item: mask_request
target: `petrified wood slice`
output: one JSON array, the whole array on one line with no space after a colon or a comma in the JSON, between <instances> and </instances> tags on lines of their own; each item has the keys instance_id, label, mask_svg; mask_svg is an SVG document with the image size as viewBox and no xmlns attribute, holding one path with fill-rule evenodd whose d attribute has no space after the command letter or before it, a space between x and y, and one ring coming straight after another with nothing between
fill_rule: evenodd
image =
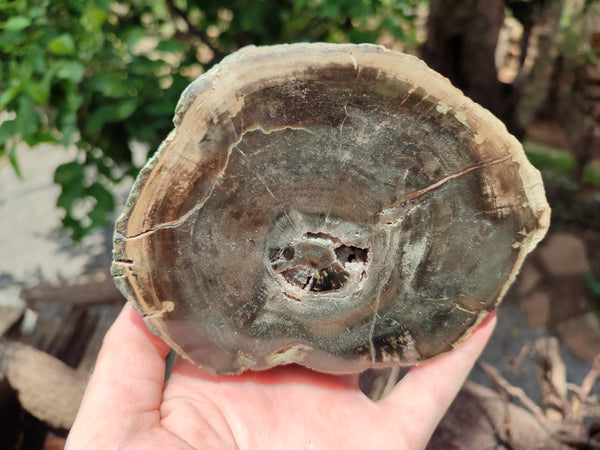
<instances>
[{"instance_id":1,"label":"petrified wood slice","mask_svg":"<svg viewBox=\"0 0 600 450\"><path fill-rule=\"evenodd\" d=\"M191 84L181 97L175 116L175 128L140 174L116 228L113 273L120 289L144 316L149 327L183 355L212 373L231 373L295 362L326 372L350 372L372 367L413 364L452 350L499 303L528 252L541 240L548 226L549 211L539 173L529 164L520 146L500 122L416 58L370 45L301 44L242 49Z\"/></svg>"}]
</instances>

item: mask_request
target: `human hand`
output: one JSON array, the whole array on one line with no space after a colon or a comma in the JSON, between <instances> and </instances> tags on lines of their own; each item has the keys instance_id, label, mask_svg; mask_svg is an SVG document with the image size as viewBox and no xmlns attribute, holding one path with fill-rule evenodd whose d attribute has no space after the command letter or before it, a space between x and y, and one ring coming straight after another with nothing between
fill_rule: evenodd
<instances>
[{"instance_id":1,"label":"human hand","mask_svg":"<svg viewBox=\"0 0 600 450\"><path fill-rule=\"evenodd\" d=\"M177 359L168 382L164 385L165 359L170 347L147 329L140 314L127 304L107 334L78 414L67 441L66 449L140 449L239 448L243 449L272 448L315 448L408 449L423 448L455 396L492 333L495 322L494 314L473 335L453 352L432 362L413 368L386 398L375 404L358 389L357 376L336 376L317 373L296 365L283 366L262 372L247 372L238 376L211 376L181 358Z\"/></svg>"}]
</instances>

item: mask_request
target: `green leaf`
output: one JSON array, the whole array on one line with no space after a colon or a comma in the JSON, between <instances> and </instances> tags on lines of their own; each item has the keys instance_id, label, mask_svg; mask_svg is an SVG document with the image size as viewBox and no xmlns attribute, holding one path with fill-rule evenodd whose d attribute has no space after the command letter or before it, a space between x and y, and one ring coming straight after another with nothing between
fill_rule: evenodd
<instances>
[{"instance_id":1,"label":"green leaf","mask_svg":"<svg viewBox=\"0 0 600 450\"><path fill-rule=\"evenodd\" d=\"M572 153L568 151L551 147L529 140L525 140L523 144L526 154L530 162L538 169L549 169L557 173L564 175L569 175L575 166L575 159Z\"/></svg>"},{"instance_id":2,"label":"green leaf","mask_svg":"<svg viewBox=\"0 0 600 450\"><path fill-rule=\"evenodd\" d=\"M25 86L25 90L38 105L42 105L46 106L48 104L49 94L49 87L46 83L40 82L29 81Z\"/></svg>"},{"instance_id":3,"label":"green leaf","mask_svg":"<svg viewBox=\"0 0 600 450\"><path fill-rule=\"evenodd\" d=\"M71 230L71 239L76 242L79 242L86 234L86 230L79 221L74 218L69 212L69 211L65 209L66 213L62 220L63 228Z\"/></svg>"},{"instance_id":4,"label":"green leaf","mask_svg":"<svg viewBox=\"0 0 600 450\"><path fill-rule=\"evenodd\" d=\"M95 159L94 163L96 166L99 174L103 176L110 180L114 179L113 174L110 165L106 163L106 158L100 158L96 160Z\"/></svg>"},{"instance_id":5,"label":"green leaf","mask_svg":"<svg viewBox=\"0 0 600 450\"><path fill-rule=\"evenodd\" d=\"M349 33L349 38L350 42L360 43L365 42L372 42L376 40L379 35L378 31L374 30L366 30L352 29Z\"/></svg>"},{"instance_id":6,"label":"green leaf","mask_svg":"<svg viewBox=\"0 0 600 450\"><path fill-rule=\"evenodd\" d=\"M34 45L28 45L26 57L26 63L30 66L32 71L38 74L43 74L47 73L47 52L42 46L33 44Z\"/></svg>"},{"instance_id":7,"label":"green leaf","mask_svg":"<svg viewBox=\"0 0 600 450\"><path fill-rule=\"evenodd\" d=\"M64 187L67 186L78 186L83 187L83 183L85 178L84 173L84 166L75 161L72 161L58 166L55 170L54 175L54 182Z\"/></svg>"},{"instance_id":8,"label":"green leaf","mask_svg":"<svg viewBox=\"0 0 600 450\"><path fill-rule=\"evenodd\" d=\"M84 73L84 67L82 63L78 61L74 60L63 60L56 63L56 78L63 79L71 81L76 84L80 82L83 77Z\"/></svg>"},{"instance_id":9,"label":"green leaf","mask_svg":"<svg viewBox=\"0 0 600 450\"><path fill-rule=\"evenodd\" d=\"M61 56L67 56L75 54L75 44L73 38L70 34L65 33L58 36L51 40L48 45L48 48L53 54Z\"/></svg>"},{"instance_id":10,"label":"green leaf","mask_svg":"<svg viewBox=\"0 0 600 450\"><path fill-rule=\"evenodd\" d=\"M341 6L337 0L332 1L326 1L321 5L320 12L321 17L333 19L337 19L341 12Z\"/></svg>"},{"instance_id":11,"label":"green leaf","mask_svg":"<svg viewBox=\"0 0 600 450\"><path fill-rule=\"evenodd\" d=\"M35 134L42 121L40 110L36 106L32 97L23 95L19 97L18 101L17 118L16 116L17 129L24 139L31 135Z\"/></svg>"},{"instance_id":12,"label":"green leaf","mask_svg":"<svg viewBox=\"0 0 600 450\"><path fill-rule=\"evenodd\" d=\"M301 14L302 10L305 9L309 8L313 5L310 5L310 0L295 0L293 3L293 11L297 14Z\"/></svg>"},{"instance_id":13,"label":"green leaf","mask_svg":"<svg viewBox=\"0 0 600 450\"><path fill-rule=\"evenodd\" d=\"M17 134L17 122L15 118L10 120L6 120L0 123L0 146L5 143L11 138Z\"/></svg>"},{"instance_id":14,"label":"green leaf","mask_svg":"<svg viewBox=\"0 0 600 450\"><path fill-rule=\"evenodd\" d=\"M122 120L126 119L132 115L136 110L138 106L138 101L135 99L129 99L119 103L116 109L116 113L117 119Z\"/></svg>"},{"instance_id":15,"label":"green leaf","mask_svg":"<svg viewBox=\"0 0 600 450\"><path fill-rule=\"evenodd\" d=\"M14 171L17 175L19 178L23 178L22 172L18 161L17 154L17 149L16 145L12 144L9 149L8 154L9 160L12 166Z\"/></svg>"},{"instance_id":16,"label":"green leaf","mask_svg":"<svg viewBox=\"0 0 600 450\"><path fill-rule=\"evenodd\" d=\"M28 17L18 16L17 17L13 17L8 20L4 25L4 29L14 31L21 30L28 27L31 23L31 21Z\"/></svg>"},{"instance_id":17,"label":"green leaf","mask_svg":"<svg viewBox=\"0 0 600 450\"><path fill-rule=\"evenodd\" d=\"M596 279L591 273L585 276L588 283L590 287L596 296L600 297L600 280Z\"/></svg>"},{"instance_id":18,"label":"green leaf","mask_svg":"<svg viewBox=\"0 0 600 450\"><path fill-rule=\"evenodd\" d=\"M91 86L94 90L102 94L102 96L109 98L120 98L128 96L127 89L123 84L122 79L113 71L109 74L97 74L90 80Z\"/></svg>"},{"instance_id":19,"label":"green leaf","mask_svg":"<svg viewBox=\"0 0 600 450\"><path fill-rule=\"evenodd\" d=\"M137 27L129 29L125 32L123 36L123 40L128 47L132 47L136 45L140 39L147 35L147 31L141 27Z\"/></svg>"},{"instance_id":20,"label":"green leaf","mask_svg":"<svg viewBox=\"0 0 600 450\"><path fill-rule=\"evenodd\" d=\"M86 124L87 132L92 136L98 136L102 130L105 123L116 120L116 113L117 105L113 104L104 104L93 111L93 113L89 117Z\"/></svg>"},{"instance_id":21,"label":"green leaf","mask_svg":"<svg viewBox=\"0 0 600 450\"><path fill-rule=\"evenodd\" d=\"M61 130L62 135L59 142L64 145L67 146L72 143L73 136L77 133L78 129L74 121L72 123L68 123L62 126L60 132Z\"/></svg>"},{"instance_id":22,"label":"green leaf","mask_svg":"<svg viewBox=\"0 0 600 450\"><path fill-rule=\"evenodd\" d=\"M91 6L87 8L85 12L82 16L80 20L81 25L86 29L90 31L99 31L106 20L107 16L106 11L100 8Z\"/></svg>"},{"instance_id":23,"label":"green leaf","mask_svg":"<svg viewBox=\"0 0 600 450\"><path fill-rule=\"evenodd\" d=\"M381 27L391 33L394 38L401 41L406 39L406 34L402 27L403 21L394 16L384 20Z\"/></svg>"},{"instance_id":24,"label":"green leaf","mask_svg":"<svg viewBox=\"0 0 600 450\"><path fill-rule=\"evenodd\" d=\"M11 102L20 92L22 88L22 83L18 80L12 79L9 84L9 87L4 90L0 95L0 108L3 108Z\"/></svg>"},{"instance_id":25,"label":"green leaf","mask_svg":"<svg viewBox=\"0 0 600 450\"><path fill-rule=\"evenodd\" d=\"M138 101L135 99L128 99L118 103L112 104L106 104L99 107L92 113L87 121L87 132L94 136L98 136L106 123L116 122L127 119L129 117L134 113L138 106Z\"/></svg>"},{"instance_id":26,"label":"green leaf","mask_svg":"<svg viewBox=\"0 0 600 450\"><path fill-rule=\"evenodd\" d=\"M112 212L115 206L115 201L112 193L104 186L98 182L94 182L88 189L88 193L97 200L96 207L105 212Z\"/></svg>"},{"instance_id":27,"label":"green leaf","mask_svg":"<svg viewBox=\"0 0 600 450\"><path fill-rule=\"evenodd\" d=\"M46 18L47 8L43 6L38 6L36 7L29 7L27 11L28 18L33 19L37 22L39 22L38 21L34 19L39 19L43 17Z\"/></svg>"},{"instance_id":28,"label":"green leaf","mask_svg":"<svg viewBox=\"0 0 600 450\"><path fill-rule=\"evenodd\" d=\"M4 30L0 35L0 47L4 47L10 49L14 46L18 46L22 44L26 41L26 34L21 30Z\"/></svg>"},{"instance_id":29,"label":"green leaf","mask_svg":"<svg viewBox=\"0 0 600 450\"><path fill-rule=\"evenodd\" d=\"M184 47L182 43L178 41L173 39L174 40L163 40L156 46L155 50L158 51L172 53L184 51Z\"/></svg>"},{"instance_id":30,"label":"green leaf","mask_svg":"<svg viewBox=\"0 0 600 450\"><path fill-rule=\"evenodd\" d=\"M97 7L102 9L107 10L112 2L111 0L92 0L92 3Z\"/></svg>"},{"instance_id":31,"label":"green leaf","mask_svg":"<svg viewBox=\"0 0 600 450\"><path fill-rule=\"evenodd\" d=\"M153 103L149 105L145 108L145 112L149 115L163 117L167 117L172 114L175 108L176 102L166 100L158 101Z\"/></svg>"}]
</instances>

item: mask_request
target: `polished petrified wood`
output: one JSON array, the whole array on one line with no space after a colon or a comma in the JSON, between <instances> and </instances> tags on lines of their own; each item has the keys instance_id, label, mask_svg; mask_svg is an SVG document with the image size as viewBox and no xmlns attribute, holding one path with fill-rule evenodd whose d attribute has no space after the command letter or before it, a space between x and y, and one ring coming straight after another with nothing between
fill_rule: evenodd
<instances>
[{"instance_id":1,"label":"polished petrified wood","mask_svg":"<svg viewBox=\"0 0 600 450\"><path fill-rule=\"evenodd\" d=\"M294 362L335 374L373 367L413 364L452 350L497 306L527 255L545 234L550 215L539 173L528 162L518 141L488 112L468 99L417 58L370 45L297 44L258 48L248 47L227 58L188 87L176 108L175 128L140 174L116 228L113 272L116 282L138 311L144 313L148 326L183 356L212 373L232 373Z\"/></svg>"}]
</instances>

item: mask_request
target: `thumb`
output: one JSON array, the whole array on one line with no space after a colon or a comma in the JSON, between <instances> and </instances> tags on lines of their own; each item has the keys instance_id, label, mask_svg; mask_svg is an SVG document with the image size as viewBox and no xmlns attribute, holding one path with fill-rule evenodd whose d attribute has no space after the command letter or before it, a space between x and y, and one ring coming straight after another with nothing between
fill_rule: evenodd
<instances>
[{"instance_id":1,"label":"thumb","mask_svg":"<svg viewBox=\"0 0 600 450\"><path fill-rule=\"evenodd\" d=\"M159 408L161 402L165 371L165 358L169 351L169 346L148 330L141 315L134 310L130 304L126 304L115 322L106 334L94 371L89 382L81 405L69 437L69 441L77 441L77 434L84 433L87 440L93 440L95 436L105 435L110 432L126 434L133 430L138 431L150 428L157 425L160 419ZM118 423L118 429L109 425Z\"/></svg>"},{"instance_id":2,"label":"thumb","mask_svg":"<svg viewBox=\"0 0 600 450\"><path fill-rule=\"evenodd\" d=\"M402 429L409 448L424 448L436 427L454 399L479 356L490 338L496 323L496 312L488 316L472 335L457 348L450 353L438 359L420 366L415 367L402 379L389 396L381 401L381 406L387 410L388 417L394 417L396 427Z\"/></svg>"}]
</instances>

